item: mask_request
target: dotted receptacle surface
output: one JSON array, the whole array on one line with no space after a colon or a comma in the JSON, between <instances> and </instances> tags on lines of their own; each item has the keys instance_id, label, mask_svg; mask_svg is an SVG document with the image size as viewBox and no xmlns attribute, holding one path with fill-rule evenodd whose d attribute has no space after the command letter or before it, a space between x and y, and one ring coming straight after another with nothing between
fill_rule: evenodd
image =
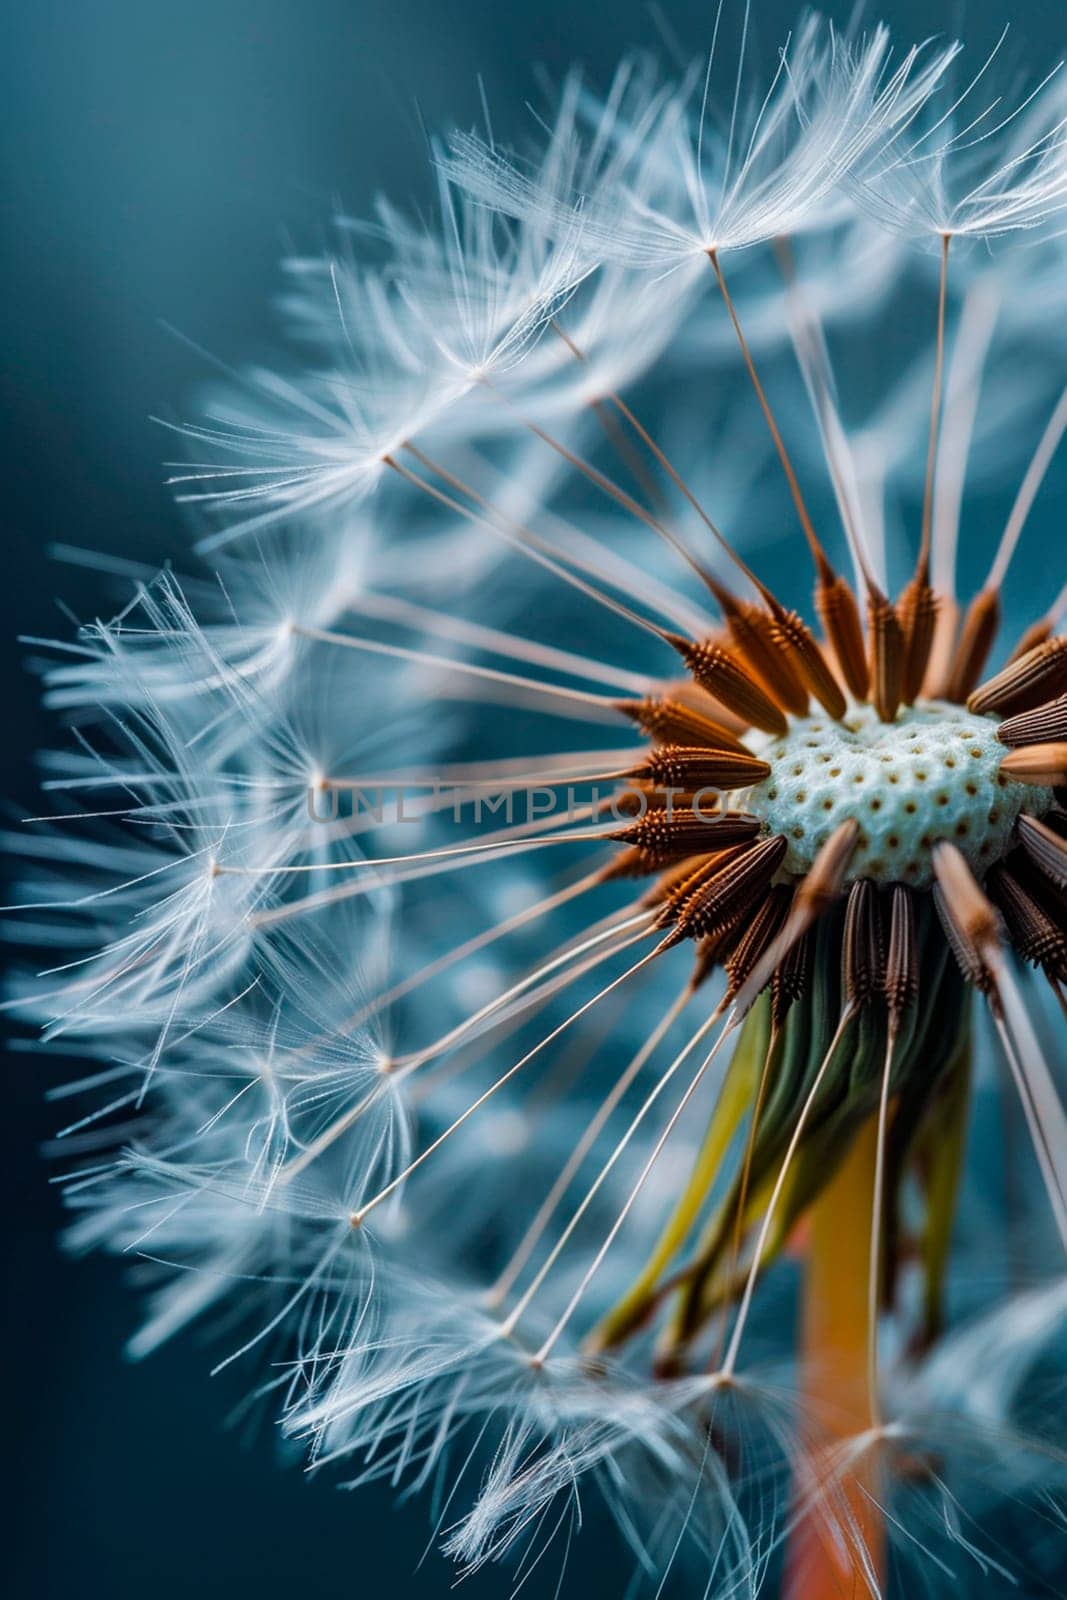
<instances>
[{"instance_id":1,"label":"dotted receptacle surface","mask_svg":"<svg viewBox=\"0 0 1067 1600\"><path fill-rule=\"evenodd\" d=\"M760 738L757 753L773 765L772 775L747 792L745 807L790 842L783 870L795 875L807 872L821 844L849 817L859 824L860 838L849 876L884 883L899 881L922 887L932 880L932 846L945 839L958 846L980 876L1010 848L1015 822L1023 809L1039 816L1052 803L1051 791L1015 783L997 771L1005 750L996 738L996 722L947 703L929 702L903 709L893 724L882 723L872 707L857 707L840 724L820 715L792 720L787 736Z\"/></svg>"}]
</instances>

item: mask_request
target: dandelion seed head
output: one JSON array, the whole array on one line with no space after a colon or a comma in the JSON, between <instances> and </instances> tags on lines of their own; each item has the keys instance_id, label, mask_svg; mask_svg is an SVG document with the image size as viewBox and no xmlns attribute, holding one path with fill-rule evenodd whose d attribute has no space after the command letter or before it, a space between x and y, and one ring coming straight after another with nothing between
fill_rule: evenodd
<instances>
[{"instance_id":1,"label":"dandelion seed head","mask_svg":"<svg viewBox=\"0 0 1067 1600\"><path fill-rule=\"evenodd\" d=\"M636 1594L860 1593L983 1593L1012 1579L995 1523L1018 1500L1047 1528L1067 1474L1048 1438L1063 1410L1048 1379L1063 1329L1067 1127L1056 1051L1067 997L1067 601L1055 540L1021 559L1031 509L1062 489L1063 100L1055 73L1013 112L993 91L994 57L961 97L951 85L955 45L893 49L887 29L842 33L809 17L769 53L752 7L723 1L703 60L676 79L629 57L603 94L575 73L520 154L476 133L432 143L437 211L429 223L379 201L370 219L341 218L325 257L289 260L283 314L303 353L210 396L174 485L202 527L191 577L125 569L117 612L40 651L46 698L71 737L43 760L51 817L6 835L25 877L11 930L44 956L10 985L8 1008L87 1061L82 1078L59 1086L71 1245L138 1259L150 1296L135 1355L204 1320L318 1471L432 1490L439 1542L464 1574L508 1558L518 1587L552 1548L564 1555L595 1487L634 1555ZM956 247L961 236L997 241L996 260ZM909 251L934 242L934 272Z\"/></svg>"},{"instance_id":2,"label":"dandelion seed head","mask_svg":"<svg viewBox=\"0 0 1067 1600\"><path fill-rule=\"evenodd\" d=\"M926 702L902 710L891 724L883 722L871 706L857 707L838 723L817 715L796 719L785 737L753 741L754 750L770 762L772 771L746 795L746 808L759 817L768 831L790 841L782 871L798 876L809 872L819 851L844 820L855 820L861 834L846 879L927 888L933 880L933 850L944 839L957 845L976 871L983 874L1013 848L1015 825L1022 810L1043 816L1053 802L1052 792L999 778L1004 746L997 741L995 721L951 704Z\"/></svg>"}]
</instances>

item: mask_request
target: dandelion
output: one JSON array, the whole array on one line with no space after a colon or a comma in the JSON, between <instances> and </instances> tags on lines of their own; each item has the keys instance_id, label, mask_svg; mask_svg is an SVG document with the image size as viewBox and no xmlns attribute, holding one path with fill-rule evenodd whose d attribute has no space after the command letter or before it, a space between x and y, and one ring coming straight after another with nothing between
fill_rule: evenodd
<instances>
[{"instance_id":1,"label":"dandelion","mask_svg":"<svg viewBox=\"0 0 1067 1600\"><path fill-rule=\"evenodd\" d=\"M441 231L417 228L385 204L346 236L386 258L294 262L286 312L320 364L297 377L264 377L191 439L244 462L199 461L181 480L204 511L211 579L140 581L127 607L42 662L48 698L78 729L77 752L49 758L48 786L69 808L15 845L35 863L18 908L27 942L63 952L42 979L20 978L8 1004L92 1058L67 1129L74 1244L139 1254L155 1287L137 1355L210 1310L235 1306L244 1330L224 1361L264 1362L257 1387L318 1471L427 1488L440 1544L465 1573L506 1557L520 1584L554 1546L564 1556L595 1486L634 1555L635 1590L799 1596L981 1592L1062 1566L1064 1464L1048 1379L1063 1339L1067 1129L1054 1044L1067 1008L1067 591L1055 571L1029 583L1019 556L1067 426L1058 342L1033 338L1063 284L1063 102L1053 73L1010 115L949 86L956 46L893 53L884 28L861 40L805 19L768 80L749 79L754 24L741 14L735 80L718 92L729 15L720 9L709 61L674 85L628 62L604 101L571 76L541 150L516 156L472 134L436 149ZM881 339L878 401L856 420L836 356ZM978 531L989 483L1006 509L992 550ZM960 236L989 243L992 259L951 255ZM904 245L939 242L936 277Z\"/></svg>"}]
</instances>

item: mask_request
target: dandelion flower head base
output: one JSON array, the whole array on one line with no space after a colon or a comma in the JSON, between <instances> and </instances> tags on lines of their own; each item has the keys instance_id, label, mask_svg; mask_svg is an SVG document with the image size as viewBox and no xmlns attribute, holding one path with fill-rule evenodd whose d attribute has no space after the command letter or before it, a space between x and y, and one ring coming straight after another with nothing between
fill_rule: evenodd
<instances>
[{"instance_id":1,"label":"dandelion flower head base","mask_svg":"<svg viewBox=\"0 0 1067 1600\"><path fill-rule=\"evenodd\" d=\"M955 45L893 51L885 28L844 34L809 16L756 82L757 8L738 0L738 72L719 84L731 7L718 8L709 59L671 84L644 57L626 61L604 100L573 75L528 158L471 134L434 147L440 226L380 206L327 260L292 260L285 312L305 354L293 373L255 371L190 433L194 457L174 480L203 516L211 582L145 582L111 622L89 624L45 669L49 703L73 716L73 751L46 758L60 812L17 845L32 861L25 940L48 947L45 974L16 975L11 1006L90 1060L66 1133L75 1244L141 1255L157 1290L137 1354L213 1310L251 1324L227 1359L262 1357L259 1384L317 1463L432 1487L445 1546L465 1570L523 1548L517 1591L554 1535L568 1545L591 1481L603 1486L656 1597L685 1547L704 1568L683 1592L770 1599L777 1575L798 1596L902 1595L1002 1591L983 1497L1031 1492L1044 1530L1065 1475L1062 1448L1020 1451L1014 1397L1067 1308L1063 1279L1018 1296L1012 1241L1026 1235L1034 1268L1067 1248L1067 1114L1043 1045L1067 1013L1067 594L1029 596L1016 550L1067 427L1061 358L1067 348L1067 104L1054 73L1012 111L986 63L962 92L950 81ZM1007 1109L975 1066L980 1043L1001 1057ZM996 1122L970 1180L970 1108ZM1011 508L987 570L983 530L998 503ZM803 1261L805 1316L795 1341L790 1281ZM984 1162L1003 1138L1004 1203ZM936 250L937 278L912 266L914 245Z\"/></svg>"},{"instance_id":2,"label":"dandelion flower head base","mask_svg":"<svg viewBox=\"0 0 1067 1600\"><path fill-rule=\"evenodd\" d=\"M785 737L754 741L753 750L771 765L771 774L747 792L745 806L770 831L789 841L783 871L796 876L809 871L819 849L845 819L854 819L860 832L845 882L865 877L882 886L898 881L922 889L933 882L933 848L940 840L955 843L975 870L982 873L1011 850L1016 821L1023 810L1043 816L1053 796L1007 778L999 769L1006 750L997 737L997 722L946 702L932 701L901 708L892 724L882 721L871 706L854 706L839 723L820 715L793 719Z\"/></svg>"}]
</instances>

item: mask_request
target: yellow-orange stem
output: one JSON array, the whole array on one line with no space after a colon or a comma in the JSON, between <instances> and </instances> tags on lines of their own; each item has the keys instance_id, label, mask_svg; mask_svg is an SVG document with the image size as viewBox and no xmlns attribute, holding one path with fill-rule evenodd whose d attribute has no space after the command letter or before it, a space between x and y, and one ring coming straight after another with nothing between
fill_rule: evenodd
<instances>
[{"instance_id":1,"label":"yellow-orange stem","mask_svg":"<svg viewBox=\"0 0 1067 1600\"><path fill-rule=\"evenodd\" d=\"M877 1461L870 1452L861 1453L845 1475L833 1441L856 1437L872 1426L878 1414L868 1384L868 1296L870 1237L878 1120L873 1118L856 1139L851 1152L811 1210L803 1315L803 1392L822 1442L800 1471L796 1488L801 1514L787 1550L786 1600L865 1600L871 1593L861 1553L865 1549L870 1571L884 1572L884 1522L877 1508Z\"/></svg>"}]
</instances>

